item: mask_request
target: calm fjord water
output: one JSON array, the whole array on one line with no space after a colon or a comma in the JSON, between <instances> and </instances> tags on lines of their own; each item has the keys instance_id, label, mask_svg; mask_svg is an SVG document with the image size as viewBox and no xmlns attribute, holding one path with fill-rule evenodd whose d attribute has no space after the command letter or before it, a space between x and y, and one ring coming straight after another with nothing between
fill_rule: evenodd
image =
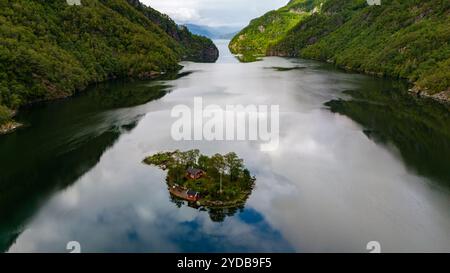
<instances>
[{"instance_id":1,"label":"calm fjord water","mask_svg":"<svg viewBox=\"0 0 450 273\"><path fill-rule=\"evenodd\" d=\"M450 139L449 110L442 106L405 95L403 83L341 72L327 65L311 61L271 57L255 63L238 63L226 48L226 41L216 41L221 49L221 59L215 64L184 63L183 75L163 81L102 84L72 99L34 106L21 112L18 119L29 126L12 134L0 137L0 250L15 252L66 252L67 241L79 241L84 252L172 252L266 251L286 252L345 251L366 252L367 241L380 241L382 251L450 251ZM209 212L174 202L167 191L164 171L140 163L145 156L160 151L197 148L206 154L236 152L257 179L256 186L245 207L235 212L221 212L212 221ZM193 96L201 96L205 104L276 104L280 105L280 146L275 152L262 152L258 143L250 141L228 142L186 141L178 142L171 139L170 130L174 119L169 116L172 107L179 104L193 105Z\"/></svg>"}]
</instances>

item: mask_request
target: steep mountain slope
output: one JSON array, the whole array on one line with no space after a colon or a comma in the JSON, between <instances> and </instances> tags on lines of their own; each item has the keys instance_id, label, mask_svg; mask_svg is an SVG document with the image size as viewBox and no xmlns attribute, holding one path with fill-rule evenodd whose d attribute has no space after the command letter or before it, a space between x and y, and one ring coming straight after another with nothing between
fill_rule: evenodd
<instances>
[{"instance_id":1,"label":"steep mountain slope","mask_svg":"<svg viewBox=\"0 0 450 273\"><path fill-rule=\"evenodd\" d=\"M241 53L257 55L265 55L269 46L278 42L284 38L290 30L294 28L297 24L312 14L317 12L321 2L320 0L291 0L287 5L277 10L269 12L258 18L252 20L249 25L238 33L232 40L230 44L231 51L235 53Z\"/></svg>"},{"instance_id":2,"label":"steep mountain slope","mask_svg":"<svg viewBox=\"0 0 450 273\"><path fill-rule=\"evenodd\" d=\"M191 32L188 28L182 25L178 25L168 16L150 7L141 4L139 0L127 0L129 3L141 12L150 20L157 25L184 47L183 60L206 62L215 62L219 55L218 49L211 40Z\"/></svg>"},{"instance_id":3,"label":"steep mountain slope","mask_svg":"<svg viewBox=\"0 0 450 273\"><path fill-rule=\"evenodd\" d=\"M83 0L81 6L69 6L65 0L1 0L0 5L0 131L6 131L5 126L11 126L11 114L20 107L33 102L70 96L78 90L82 90L89 84L119 77L151 78L161 73L179 69L178 61L183 60L214 62L218 56L218 50L209 39L191 34L186 28L177 26L171 19L148 7L143 6L137 0Z\"/></svg>"},{"instance_id":4,"label":"steep mountain slope","mask_svg":"<svg viewBox=\"0 0 450 273\"><path fill-rule=\"evenodd\" d=\"M287 31L282 27L281 34L275 42L270 36L263 36L259 38L269 42L259 51L266 55L289 56L296 56L327 61L347 69L383 76L390 76L408 79L414 86L413 91L442 100L450 100L450 2L443 0L404 0L382 1L381 6L369 6L366 0L324 0L322 4L315 2L317 12L308 15ZM246 35L250 32L245 29L230 43L230 48L236 53L252 53L252 48L248 48L240 41L239 36Z\"/></svg>"}]
</instances>

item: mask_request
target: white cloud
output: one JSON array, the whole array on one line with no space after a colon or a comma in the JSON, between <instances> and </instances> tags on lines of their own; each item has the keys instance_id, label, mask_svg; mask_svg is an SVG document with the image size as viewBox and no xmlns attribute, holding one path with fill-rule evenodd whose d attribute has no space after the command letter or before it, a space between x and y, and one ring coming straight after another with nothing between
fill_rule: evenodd
<instances>
[{"instance_id":1,"label":"white cloud","mask_svg":"<svg viewBox=\"0 0 450 273\"><path fill-rule=\"evenodd\" d=\"M253 18L260 16L266 12L280 7L286 4L289 0L141 0L141 2L167 14L179 23L190 23L213 26L221 26L225 25L232 26L244 26Z\"/></svg>"},{"instance_id":2,"label":"white cloud","mask_svg":"<svg viewBox=\"0 0 450 273\"><path fill-rule=\"evenodd\" d=\"M200 15L198 13L196 9L190 8L176 8L170 11L170 15L178 21L186 22L199 20L200 19Z\"/></svg>"}]
</instances>

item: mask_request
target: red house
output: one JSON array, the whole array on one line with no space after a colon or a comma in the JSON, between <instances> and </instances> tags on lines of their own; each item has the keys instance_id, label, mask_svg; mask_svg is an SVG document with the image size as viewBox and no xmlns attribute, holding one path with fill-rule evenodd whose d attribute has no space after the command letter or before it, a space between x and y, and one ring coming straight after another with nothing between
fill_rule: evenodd
<instances>
[{"instance_id":1,"label":"red house","mask_svg":"<svg viewBox=\"0 0 450 273\"><path fill-rule=\"evenodd\" d=\"M200 198L200 194L198 192L191 190L189 190L186 192L187 196L187 200L192 201L198 201Z\"/></svg>"},{"instance_id":2,"label":"red house","mask_svg":"<svg viewBox=\"0 0 450 273\"><path fill-rule=\"evenodd\" d=\"M187 189L176 184L170 187L169 190L171 194L177 197L191 202L195 202L199 200L201 198L200 193L193 190Z\"/></svg>"},{"instance_id":3,"label":"red house","mask_svg":"<svg viewBox=\"0 0 450 273\"><path fill-rule=\"evenodd\" d=\"M189 179L197 179L201 178L204 174L204 171L200 169L192 168L188 168L186 172L186 177Z\"/></svg>"}]
</instances>

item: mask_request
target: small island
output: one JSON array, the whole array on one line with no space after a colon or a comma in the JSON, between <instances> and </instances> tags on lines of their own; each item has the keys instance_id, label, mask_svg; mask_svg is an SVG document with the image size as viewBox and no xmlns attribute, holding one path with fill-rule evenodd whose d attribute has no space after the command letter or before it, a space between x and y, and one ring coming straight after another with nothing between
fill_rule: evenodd
<instances>
[{"instance_id":1,"label":"small island","mask_svg":"<svg viewBox=\"0 0 450 273\"><path fill-rule=\"evenodd\" d=\"M177 198L186 200L197 205L212 208L230 208L242 206L246 201L251 193L256 180L244 166L243 161L233 152L224 155L216 154L210 157L200 154L199 150L190 150L184 152L177 150L172 152L161 152L145 158L143 162L147 164L157 166L163 170L168 171L166 180L170 193Z\"/></svg>"}]
</instances>

